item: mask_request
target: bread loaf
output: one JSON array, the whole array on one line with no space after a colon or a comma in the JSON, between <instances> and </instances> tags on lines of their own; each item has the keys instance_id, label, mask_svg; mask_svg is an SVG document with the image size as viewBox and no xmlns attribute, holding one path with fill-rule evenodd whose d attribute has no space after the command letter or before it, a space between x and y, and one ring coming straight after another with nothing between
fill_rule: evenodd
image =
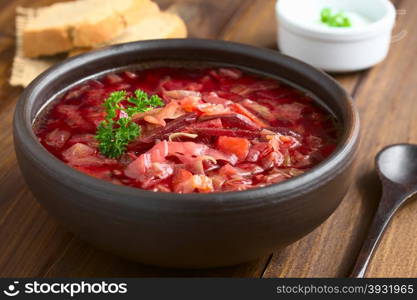
<instances>
[{"instance_id":1,"label":"bread loaf","mask_svg":"<svg viewBox=\"0 0 417 300\"><path fill-rule=\"evenodd\" d=\"M50 6L32 10L22 34L23 55L27 57L35 57L55 54L68 51L80 47L91 47L105 42L118 36L128 27L137 24L142 18L159 12L159 7L153 2L149 0L77 0L70 2L57 3Z\"/></svg>"}]
</instances>

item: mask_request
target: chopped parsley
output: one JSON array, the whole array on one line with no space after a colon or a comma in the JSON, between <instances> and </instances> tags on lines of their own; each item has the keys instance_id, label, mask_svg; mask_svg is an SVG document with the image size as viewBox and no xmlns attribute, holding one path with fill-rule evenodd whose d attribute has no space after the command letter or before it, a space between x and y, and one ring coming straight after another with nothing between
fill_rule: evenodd
<instances>
[{"instance_id":1,"label":"chopped parsley","mask_svg":"<svg viewBox=\"0 0 417 300\"><path fill-rule=\"evenodd\" d=\"M341 11L336 13L333 13L331 8L323 8L321 12L321 22L331 27L351 27L352 25L350 20L346 15L345 13Z\"/></svg>"},{"instance_id":2,"label":"chopped parsley","mask_svg":"<svg viewBox=\"0 0 417 300\"><path fill-rule=\"evenodd\" d=\"M100 152L107 157L112 158L119 158L126 150L127 145L141 134L141 128L139 125L132 121L132 116L137 113L145 112L164 105L164 102L156 95L152 95L150 98L143 90L136 90L134 93L134 97L129 97L127 100L127 91L117 91L110 94L108 98L104 101L103 105L106 111L106 117L98 126L95 138L98 140ZM122 106L121 102L126 100L126 104Z\"/></svg>"}]
</instances>

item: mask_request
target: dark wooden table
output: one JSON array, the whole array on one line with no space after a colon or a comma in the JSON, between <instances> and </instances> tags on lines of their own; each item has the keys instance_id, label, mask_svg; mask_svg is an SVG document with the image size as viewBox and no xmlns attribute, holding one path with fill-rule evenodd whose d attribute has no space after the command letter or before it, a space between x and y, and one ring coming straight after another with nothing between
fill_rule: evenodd
<instances>
[{"instance_id":1,"label":"dark wooden table","mask_svg":"<svg viewBox=\"0 0 417 300\"><path fill-rule=\"evenodd\" d=\"M334 76L353 95L360 111L362 122L362 143L355 167L356 177L346 197L338 209L323 225L301 240L281 252L277 252L253 262L234 267L211 270L172 270L156 268L133 263L100 251L79 240L65 230L39 206L24 183L16 162L12 141L12 116L15 104L22 90L7 85L11 64L14 53L14 18L16 5L33 6L35 1L27 0L0 0L0 276L72 277L185 276L284 277L343 277L348 275L365 235L380 196L380 186L374 171L374 157L378 150L387 144L401 142L417 142L417 0L399 0L394 3L400 12L394 33L404 37L392 45L388 59L372 69L363 72ZM163 8L170 6L183 16L193 37L215 38L242 42L262 47L276 48L275 39L274 0L224 0L220 1L198 0L158 0ZM381 243L367 273L367 277L417 277L417 201L412 201L398 212ZM37 6L49 4L51 0L36 1Z\"/></svg>"}]
</instances>

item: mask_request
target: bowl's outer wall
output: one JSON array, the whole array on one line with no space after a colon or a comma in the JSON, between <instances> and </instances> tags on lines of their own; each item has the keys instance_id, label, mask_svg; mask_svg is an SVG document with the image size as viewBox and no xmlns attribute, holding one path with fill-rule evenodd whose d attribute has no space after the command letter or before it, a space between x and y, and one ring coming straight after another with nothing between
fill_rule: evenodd
<instances>
[{"instance_id":1,"label":"bowl's outer wall","mask_svg":"<svg viewBox=\"0 0 417 300\"><path fill-rule=\"evenodd\" d=\"M98 56L96 63L82 64L82 58L68 61L69 69L58 69L55 74L49 74L49 80L39 80L27 89L20 100L16 110L14 126L15 148L19 165L28 184L37 199L47 210L81 238L109 251L140 262L162 266L188 268L216 267L242 263L270 253L278 247L284 247L305 235L322 223L336 209L346 192L352 177L352 162L357 149L358 139L357 132L350 133L350 146L335 171L325 176L312 187L296 189L291 195L268 192L268 189L260 189L253 201L230 205L220 197L213 194L214 201L200 201L198 193L183 201L163 202L170 196L160 193L149 194L138 190L136 196L119 199L120 195L107 193L76 182L72 177L58 176L53 164L46 163L30 152L34 137L28 136L25 131L44 102L60 90L84 77L106 70L155 60L196 61L210 61L247 67L285 78L310 90L325 101L345 127L358 127L357 121L352 115L349 99L337 84L324 83L321 77L309 67L291 67L291 59L276 54L276 62L263 58L266 52L254 49L246 51L244 46L235 45L228 50L229 44L216 42L199 41L195 44L178 41L166 42L124 44L86 56ZM242 51L236 53L236 48L242 47ZM199 42L200 49L193 49ZM237 199L240 193L233 193ZM85 175L79 174L81 180Z\"/></svg>"},{"instance_id":2,"label":"bowl's outer wall","mask_svg":"<svg viewBox=\"0 0 417 300\"><path fill-rule=\"evenodd\" d=\"M226 212L220 207L211 209L200 214L173 213L169 211L153 212L137 210L128 210L122 206L115 204L99 205L101 197L95 197L62 185L62 180L49 173L40 172L35 162L26 158L18 145L16 149L22 171L31 190L41 204L71 231L79 235L82 239L90 242L103 249L146 264L183 268L201 268L227 266L249 261L270 253L278 248L284 247L304 236L319 225L336 209L346 192L351 178L351 167L347 168L335 178L319 188L306 194L297 196L289 202L270 206L247 208L240 211ZM136 199L141 202L148 199Z\"/></svg>"}]
</instances>

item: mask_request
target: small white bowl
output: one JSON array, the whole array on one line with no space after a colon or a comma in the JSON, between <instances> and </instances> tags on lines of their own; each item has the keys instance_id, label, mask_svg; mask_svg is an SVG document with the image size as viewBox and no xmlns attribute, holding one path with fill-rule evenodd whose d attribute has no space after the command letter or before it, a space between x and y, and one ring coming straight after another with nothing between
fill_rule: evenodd
<instances>
[{"instance_id":1,"label":"small white bowl","mask_svg":"<svg viewBox=\"0 0 417 300\"><path fill-rule=\"evenodd\" d=\"M329 72L350 72L368 68L384 60L388 53L391 40L391 35L395 20L395 8L389 0L278 0L276 4L276 12L278 23L278 46L284 54L297 58ZM329 7L359 14L369 19L370 23L361 27L330 27L319 23L321 9Z\"/></svg>"}]
</instances>

